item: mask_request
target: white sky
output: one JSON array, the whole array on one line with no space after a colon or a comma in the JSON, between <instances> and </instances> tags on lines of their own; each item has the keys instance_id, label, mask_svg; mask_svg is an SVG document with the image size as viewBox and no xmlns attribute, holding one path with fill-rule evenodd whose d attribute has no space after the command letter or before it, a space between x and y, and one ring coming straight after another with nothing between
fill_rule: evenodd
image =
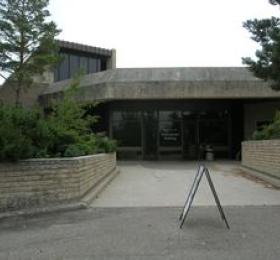
<instances>
[{"instance_id":1,"label":"white sky","mask_svg":"<svg viewBox=\"0 0 280 260\"><path fill-rule=\"evenodd\" d=\"M50 0L50 9L53 19L62 31L58 39L67 40L100 47L117 49L117 67L176 67L199 66L241 66L241 56L253 56L257 46L250 38L249 34L242 26L242 22L250 18L261 18L279 15L280 11L278 7L270 5L267 0Z\"/></svg>"}]
</instances>

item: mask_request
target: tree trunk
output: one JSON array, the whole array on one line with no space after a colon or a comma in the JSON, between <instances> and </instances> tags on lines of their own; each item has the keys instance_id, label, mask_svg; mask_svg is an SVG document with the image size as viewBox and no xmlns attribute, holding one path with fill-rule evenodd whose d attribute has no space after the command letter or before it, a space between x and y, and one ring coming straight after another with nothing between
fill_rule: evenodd
<instances>
[{"instance_id":1,"label":"tree trunk","mask_svg":"<svg viewBox=\"0 0 280 260\"><path fill-rule=\"evenodd\" d=\"M19 84L16 89L16 95L15 104L16 106L20 106L20 99L21 91L21 87Z\"/></svg>"}]
</instances>

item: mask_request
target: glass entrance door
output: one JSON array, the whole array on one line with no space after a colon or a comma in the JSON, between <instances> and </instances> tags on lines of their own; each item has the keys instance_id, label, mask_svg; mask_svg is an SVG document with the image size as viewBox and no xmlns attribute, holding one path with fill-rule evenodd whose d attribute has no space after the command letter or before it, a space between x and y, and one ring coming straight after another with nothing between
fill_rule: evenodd
<instances>
[{"instance_id":1,"label":"glass entrance door","mask_svg":"<svg viewBox=\"0 0 280 260\"><path fill-rule=\"evenodd\" d=\"M146 111L144 112L143 113L143 139L142 137L143 143L143 159L146 160L154 160L158 159L158 113L155 111Z\"/></svg>"},{"instance_id":2,"label":"glass entrance door","mask_svg":"<svg viewBox=\"0 0 280 260\"><path fill-rule=\"evenodd\" d=\"M205 153L205 148L209 145L214 149L215 157L222 158L226 158L228 157L230 153L229 138L228 120L226 119L201 119L199 122L199 137L201 146L204 150L204 155Z\"/></svg>"},{"instance_id":3,"label":"glass entrance door","mask_svg":"<svg viewBox=\"0 0 280 260\"><path fill-rule=\"evenodd\" d=\"M215 157L222 158L228 158L230 151L229 138L230 140L229 131L229 120L227 114L219 113L198 113L185 112L183 115L183 157L190 160L197 159L205 159L205 152L207 147L211 147L214 151Z\"/></svg>"},{"instance_id":4,"label":"glass entrance door","mask_svg":"<svg viewBox=\"0 0 280 260\"><path fill-rule=\"evenodd\" d=\"M192 160L198 159L198 148L199 150L198 143L199 143L198 136L197 120L184 120L183 123L183 156L185 159Z\"/></svg>"}]
</instances>

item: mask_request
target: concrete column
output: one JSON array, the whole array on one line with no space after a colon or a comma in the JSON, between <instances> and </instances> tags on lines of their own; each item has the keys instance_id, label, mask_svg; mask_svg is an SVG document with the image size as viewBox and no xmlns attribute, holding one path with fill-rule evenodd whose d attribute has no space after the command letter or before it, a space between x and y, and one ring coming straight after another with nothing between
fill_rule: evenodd
<instances>
[{"instance_id":1,"label":"concrete column","mask_svg":"<svg viewBox=\"0 0 280 260\"><path fill-rule=\"evenodd\" d=\"M112 49L111 52L112 52L111 59L110 57L107 61L107 69L116 69L116 49Z\"/></svg>"}]
</instances>

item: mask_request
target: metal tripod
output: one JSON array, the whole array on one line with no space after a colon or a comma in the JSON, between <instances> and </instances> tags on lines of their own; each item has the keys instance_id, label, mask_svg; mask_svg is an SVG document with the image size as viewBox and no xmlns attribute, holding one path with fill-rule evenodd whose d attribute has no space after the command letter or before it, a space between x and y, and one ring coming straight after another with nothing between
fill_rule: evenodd
<instances>
[{"instance_id":1,"label":"metal tripod","mask_svg":"<svg viewBox=\"0 0 280 260\"><path fill-rule=\"evenodd\" d=\"M225 223L227 228L230 229L229 225L227 220L223 209L221 205L217 194L208 169L205 165L199 165L195 178L189 193L188 195L182 211L179 218L180 222L180 228L182 228L187 217L193 201L194 197L196 193L201 180L203 176L205 174L212 192L217 206L222 219Z\"/></svg>"}]
</instances>

